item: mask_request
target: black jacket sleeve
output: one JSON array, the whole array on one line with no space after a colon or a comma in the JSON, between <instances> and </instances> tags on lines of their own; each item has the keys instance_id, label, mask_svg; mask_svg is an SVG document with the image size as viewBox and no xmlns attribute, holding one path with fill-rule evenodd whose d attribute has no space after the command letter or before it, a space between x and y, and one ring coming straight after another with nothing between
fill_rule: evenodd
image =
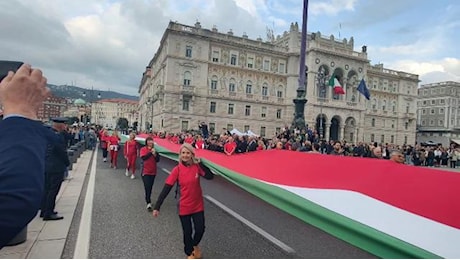
<instances>
[{"instance_id":1,"label":"black jacket sleeve","mask_svg":"<svg viewBox=\"0 0 460 260\"><path fill-rule=\"evenodd\" d=\"M204 162L200 162L199 165L205 173L204 178L210 180L214 178L214 174L211 171L207 166L202 163Z\"/></svg>"},{"instance_id":2,"label":"black jacket sleeve","mask_svg":"<svg viewBox=\"0 0 460 260\"><path fill-rule=\"evenodd\" d=\"M149 153L143 156L141 156L141 158L143 161L147 160L152 156L154 155L150 152Z\"/></svg>"},{"instance_id":3,"label":"black jacket sleeve","mask_svg":"<svg viewBox=\"0 0 460 260\"><path fill-rule=\"evenodd\" d=\"M155 161L158 163L160 160L160 154L156 153L155 156Z\"/></svg>"},{"instance_id":4,"label":"black jacket sleeve","mask_svg":"<svg viewBox=\"0 0 460 260\"><path fill-rule=\"evenodd\" d=\"M155 202L154 210L159 210L164 200L170 192L173 186L166 184L165 184L162 191L159 196L156 203Z\"/></svg>"},{"instance_id":5,"label":"black jacket sleeve","mask_svg":"<svg viewBox=\"0 0 460 260\"><path fill-rule=\"evenodd\" d=\"M18 117L12 117L0 121L0 220L0 249L6 245L16 235L34 218L40 205L44 186L45 158L47 143L47 134L48 130L39 122L24 118Z\"/></svg>"}]
</instances>

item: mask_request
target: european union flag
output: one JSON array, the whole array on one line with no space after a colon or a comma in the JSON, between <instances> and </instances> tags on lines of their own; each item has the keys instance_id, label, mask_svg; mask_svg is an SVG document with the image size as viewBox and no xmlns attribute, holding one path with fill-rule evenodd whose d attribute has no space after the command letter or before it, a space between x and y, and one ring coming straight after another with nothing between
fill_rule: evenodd
<instances>
[{"instance_id":1,"label":"european union flag","mask_svg":"<svg viewBox=\"0 0 460 260\"><path fill-rule=\"evenodd\" d=\"M369 90L366 85L364 79L362 79L357 89L367 100L370 100L370 94Z\"/></svg>"}]
</instances>

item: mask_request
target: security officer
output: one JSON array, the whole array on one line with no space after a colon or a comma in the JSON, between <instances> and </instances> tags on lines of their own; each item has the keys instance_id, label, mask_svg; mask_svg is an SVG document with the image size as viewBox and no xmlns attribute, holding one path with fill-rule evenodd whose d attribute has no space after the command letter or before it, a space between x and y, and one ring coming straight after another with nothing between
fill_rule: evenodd
<instances>
[{"instance_id":1,"label":"security officer","mask_svg":"<svg viewBox=\"0 0 460 260\"><path fill-rule=\"evenodd\" d=\"M45 188L42 201L41 213L40 215L45 221L52 220L59 220L64 218L60 216L54 211L56 198L64 178L64 173L66 169L70 164L67 153L67 147L65 143L65 133L67 118L52 118L53 123L52 128L58 137L56 142L49 144L46 151L45 168Z\"/></svg>"}]
</instances>

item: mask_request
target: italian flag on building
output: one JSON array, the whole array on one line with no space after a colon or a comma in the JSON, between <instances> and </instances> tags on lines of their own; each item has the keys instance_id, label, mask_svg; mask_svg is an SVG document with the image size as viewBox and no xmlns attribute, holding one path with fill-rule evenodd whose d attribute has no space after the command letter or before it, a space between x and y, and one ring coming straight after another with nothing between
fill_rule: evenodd
<instances>
[{"instance_id":1,"label":"italian flag on building","mask_svg":"<svg viewBox=\"0 0 460 260\"><path fill-rule=\"evenodd\" d=\"M339 80L337 75L333 74L329 81L329 86L333 87L334 93L334 94L338 95L342 95L345 94L344 88L342 86Z\"/></svg>"}]
</instances>

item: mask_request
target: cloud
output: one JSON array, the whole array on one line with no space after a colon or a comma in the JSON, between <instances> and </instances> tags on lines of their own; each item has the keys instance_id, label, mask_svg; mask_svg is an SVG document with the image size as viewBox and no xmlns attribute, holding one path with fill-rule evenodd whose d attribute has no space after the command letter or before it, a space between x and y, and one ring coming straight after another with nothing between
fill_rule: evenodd
<instances>
[{"instance_id":1,"label":"cloud","mask_svg":"<svg viewBox=\"0 0 460 260\"><path fill-rule=\"evenodd\" d=\"M324 15L333 16L343 11L354 11L357 0L332 0L328 1L322 1L312 2L310 7L309 8L309 12L314 15Z\"/></svg>"},{"instance_id":2,"label":"cloud","mask_svg":"<svg viewBox=\"0 0 460 260\"><path fill-rule=\"evenodd\" d=\"M412 60L402 60L392 63L386 64L386 67L394 69L408 72L418 74L422 84L426 84L443 81L455 81L460 82L460 59L451 57L433 61L423 61L423 62Z\"/></svg>"}]
</instances>

